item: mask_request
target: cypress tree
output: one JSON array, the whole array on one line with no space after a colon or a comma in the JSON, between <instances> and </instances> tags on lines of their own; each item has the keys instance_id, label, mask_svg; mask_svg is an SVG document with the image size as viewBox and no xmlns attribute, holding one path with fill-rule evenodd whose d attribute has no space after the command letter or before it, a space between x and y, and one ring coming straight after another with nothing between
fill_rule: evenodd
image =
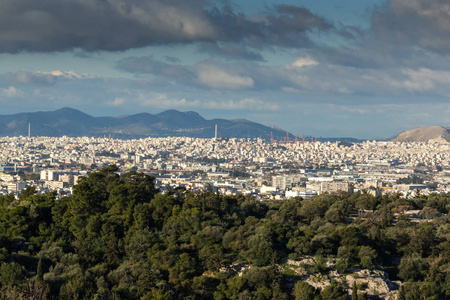
<instances>
[{"instance_id":1,"label":"cypress tree","mask_svg":"<svg viewBox=\"0 0 450 300\"><path fill-rule=\"evenodd\" d=\"M350 299L354 300L357 300L358 296L357 294L357 290L356 279L353 283L352 290L352 298Z\"/></svg>"},{"instance_id":2,"label":"cypress tree","mask_svg":"<svg viewBox=\"0 0 450 300\"><path fill-rule=\"evenodd\" d=\"M43 271L42 262L42 258L40 258L38 264L37 269L37 273L36 277L38 281L43 281Z\"/></svg>"}]
</instances>

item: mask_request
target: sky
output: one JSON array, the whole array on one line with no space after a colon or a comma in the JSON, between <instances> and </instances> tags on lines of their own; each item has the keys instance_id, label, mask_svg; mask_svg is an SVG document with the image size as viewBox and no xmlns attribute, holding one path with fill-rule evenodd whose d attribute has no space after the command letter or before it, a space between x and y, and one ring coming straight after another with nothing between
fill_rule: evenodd
<instances>
[{"instance_id":1,"label":"sky","mask_svg":"<svg viewBox=\"0 0 450 300\"><path fill-rule=\"evenodd\" d=\"M0 114L54 110L64 107L72 107L94 116L119 116L146 112L154 114L169 109L198 112L205 118L246 119L268 125L274 125L290 132L321 137L352 137L366 139L387 138L405 130L430 125L450 126L450 2L443 0L251 0L244 1L168 0L1 0L0 5Z\"/></svg>"}]
</instances>

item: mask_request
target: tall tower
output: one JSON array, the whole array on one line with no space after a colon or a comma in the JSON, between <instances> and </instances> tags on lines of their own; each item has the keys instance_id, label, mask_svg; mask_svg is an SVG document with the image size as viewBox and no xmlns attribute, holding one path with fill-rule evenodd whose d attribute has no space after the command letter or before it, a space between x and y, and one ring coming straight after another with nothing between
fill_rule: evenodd
<instances>
[{"instance_id":1,"label":"tall tower","mask_svg":"<svg viewBox=\"0 0 450 300\"><path fill-rule=\"evenodd\" d=\"M217 139L217 124L215 124L215 139Z\"/></svg>"}]
</instances>

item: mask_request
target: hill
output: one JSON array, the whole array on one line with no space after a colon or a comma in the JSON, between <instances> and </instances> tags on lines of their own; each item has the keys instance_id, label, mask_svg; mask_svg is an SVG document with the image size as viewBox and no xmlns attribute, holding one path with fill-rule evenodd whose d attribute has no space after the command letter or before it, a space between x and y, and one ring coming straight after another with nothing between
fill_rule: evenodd
<instances>
[{"instance_id":1,"label":"hill","mask_svg":"<svg viewBox=\"0 0 450 300\"><path fill-rule=\"evenodd\" d=\"M194 111L182 112L175 110L168 110L158 114L142 113L119 117L94 117L73 108L63 108L53 111L46 111L22 113L7 115L0 115L0 136L26 136L28 132L28 124L31 123L31 136L92 136L96 137L109 136L116 138L134 138L180 136L207 138L214 137L216 123L218 127L218 136L228 138L261 138L269 140L272 132L274 138L278 140L286 137L286 131L278 128L272 128L258 123L245 120L235 120L217 119L207 120ZM295 139L293 135L289 134L290 139Z\"/></svg>"},{"instance_id":2,"label":"hill","mask_svg":"<svg viewBox=\"0 0 450 300\"><path fill-rule=\"evenodd\" d=\"M427 142L431 141L446 142L450 142L450 133L448 129L441 126L427 126L405 131L393 137L390 141L397 142Z\"/></svg>"}]
</instances>

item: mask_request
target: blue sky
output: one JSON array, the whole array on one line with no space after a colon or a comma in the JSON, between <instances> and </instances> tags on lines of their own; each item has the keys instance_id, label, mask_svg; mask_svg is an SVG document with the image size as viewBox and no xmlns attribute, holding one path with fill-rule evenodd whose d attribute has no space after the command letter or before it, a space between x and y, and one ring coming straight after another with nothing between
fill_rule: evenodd
<instances>
[{"instance_id":1,"label":"blue sky","mask_svg":"<svg viewBox=\"0 0 450 300\"><path fill-rule=\"evenodd\" d=\"M450 3L445 0L361 0L248 1L242 2L194 0L177 1L173 0L3 0L0 4L0 100L3 114L74 107L94 116L114 116L144 112L156 113L169 109L198 112L206 118L247 119L269 125L275 125L291 132L326 137L386 138L404 130L429 125L450 126L450 59Z\"/></svg>"}]
</instances>

